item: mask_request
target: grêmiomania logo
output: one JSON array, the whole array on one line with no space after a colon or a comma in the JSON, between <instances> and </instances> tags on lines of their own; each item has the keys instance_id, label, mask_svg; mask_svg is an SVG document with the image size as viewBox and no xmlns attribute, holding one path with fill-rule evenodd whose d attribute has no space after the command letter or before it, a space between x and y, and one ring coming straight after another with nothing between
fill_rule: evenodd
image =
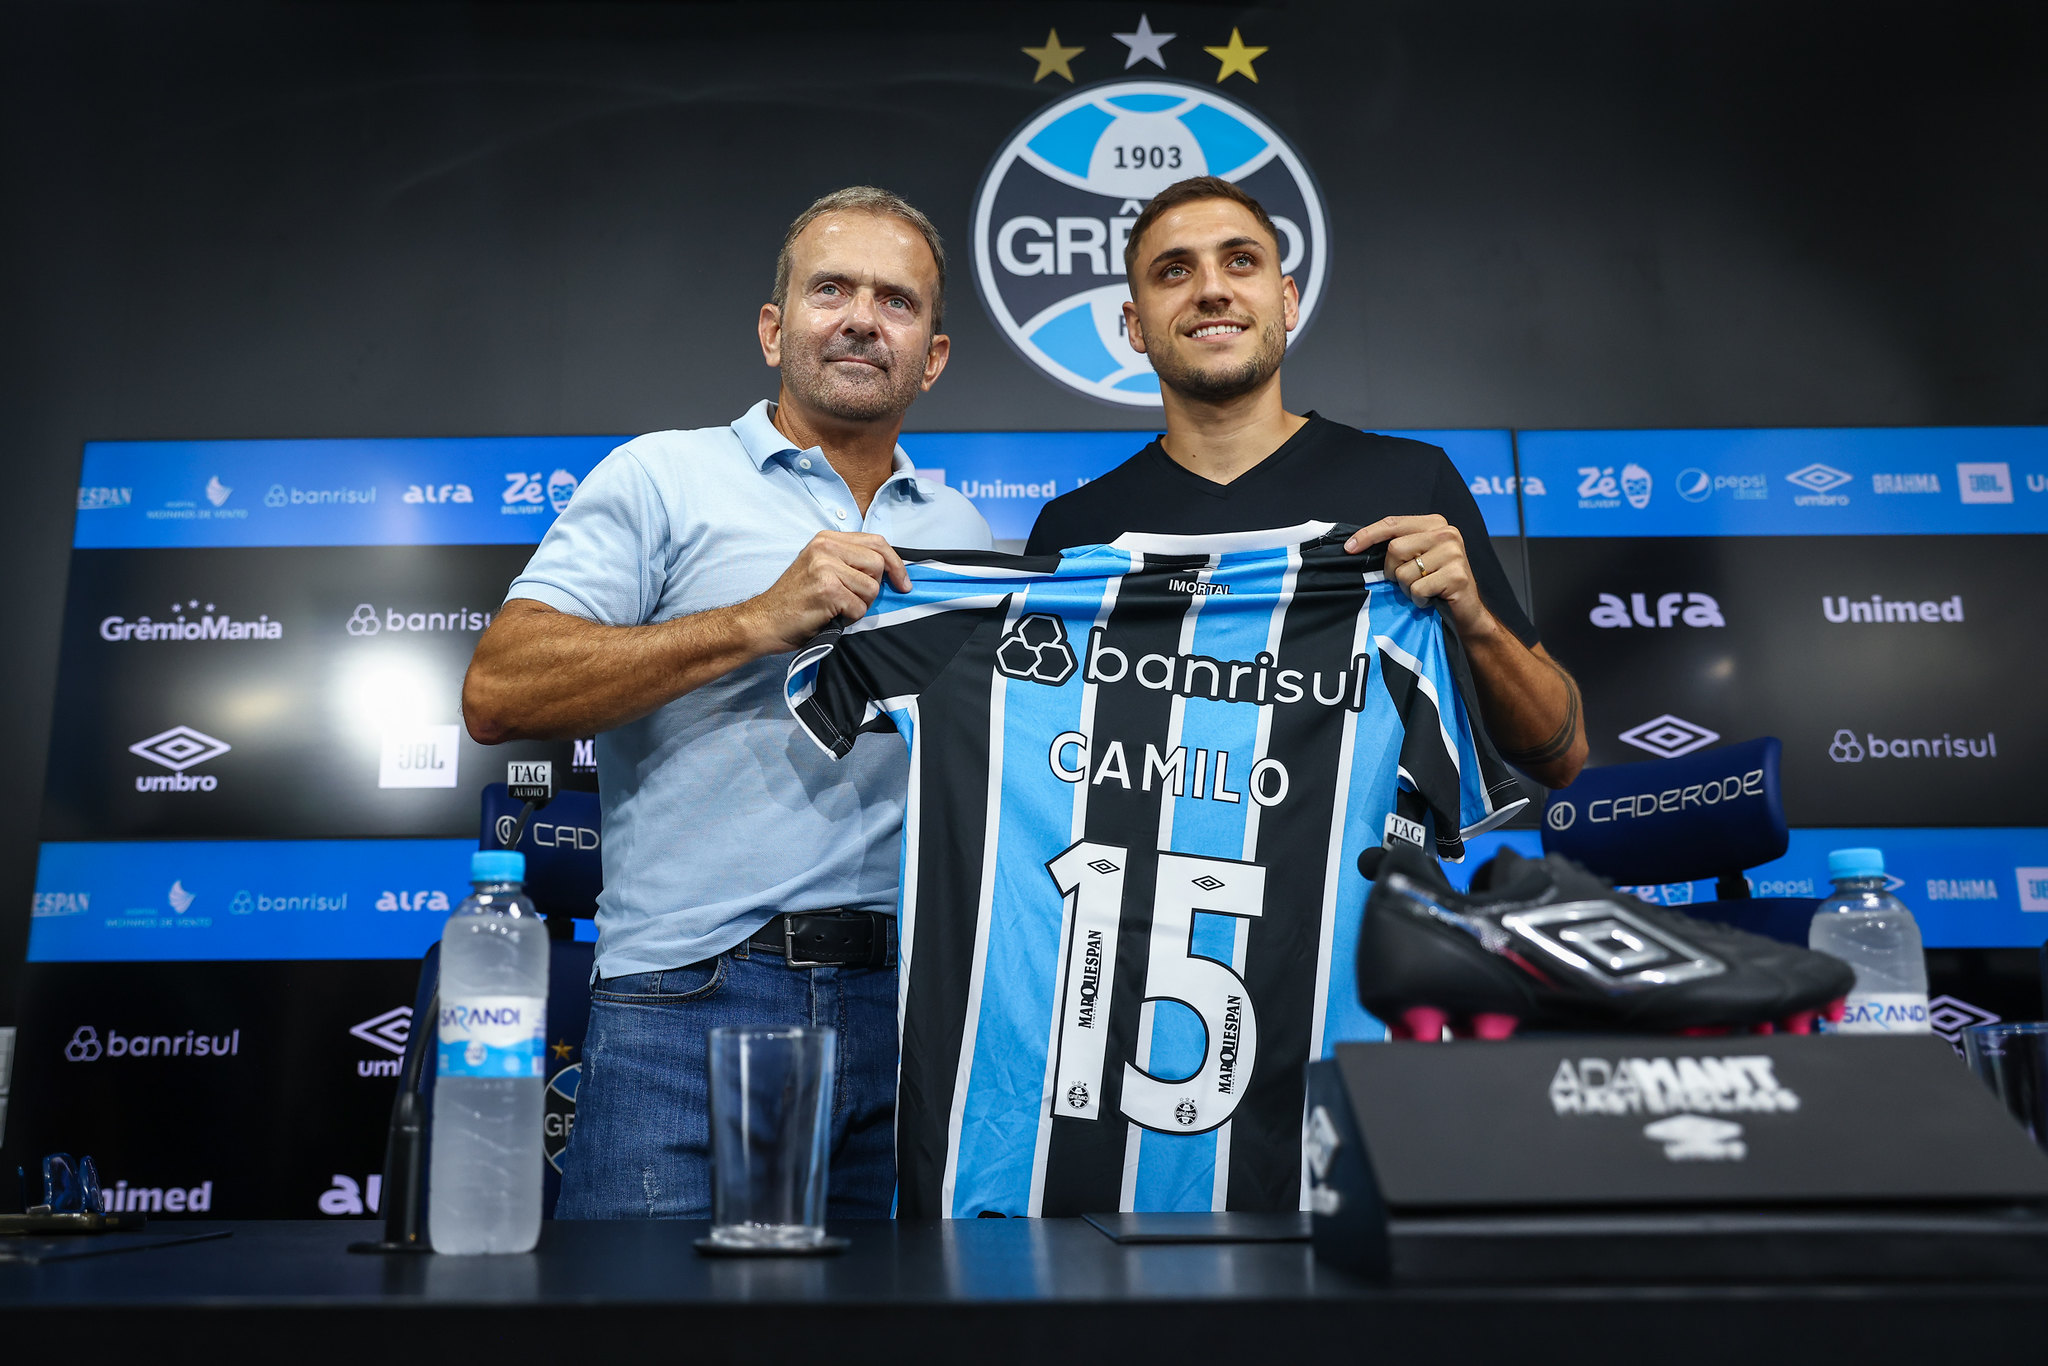
<instances>
[{"instance_id":1,"label":"gr\u00eamiomania logo","mask_svg":"<svg viewBox=\"0 0 2048 1366\"><path fill-rule=\"evenodd\" d=\"M101 620L97 634L110 643L232 641L271 641L283 638L283 623L262 613L255 619L236 619L231 612L216 612L215 603L190 599L183 603L172 602L169 617L157 619L145 614L131 621L117 614Z\"/></svg>"},{"instance_id":2,"label":"gr\u00eamiomania logo","mask_svg":"<svg viewBox=\"0 0 2048 1366\"><path fill-rule=\"evenodd\" d=\"M1280 232L1281 269L1295 278L1301 297L1299 338L1315 313L1328 272L1329 236L1326 209L1311 174L1297 152L1257 114L1212 90L1168 80L1113 81L1075 91L1032 116L997 152L976 195L972 234L975 276L985 305L1001 333L1042 373L1075 391L1118 405L1159 407L1159 382L1150 364L1126 339L1121 307L1130 297L1121 259L1130 229L1150 198L1173 182L1207 173L1239 185L1264 205Z\"/></svg>"}]
</instances>

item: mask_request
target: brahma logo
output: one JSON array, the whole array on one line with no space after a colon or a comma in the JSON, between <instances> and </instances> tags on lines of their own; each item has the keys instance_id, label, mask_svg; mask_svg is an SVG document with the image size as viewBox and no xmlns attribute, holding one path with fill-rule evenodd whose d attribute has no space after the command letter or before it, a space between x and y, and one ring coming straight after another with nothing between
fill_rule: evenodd
<instances>
[{"instance_id":1,"label":"brahma logo","mask_svg":"<svg viewBox=\"0 0 2048 1366\"><path fill-rule=\"evenodd\" d=\"M1329 238L1325 207L1308 169L1294 149L1255 113L1209 89L1166 80L1117 81L1074 92L1031 117L998 151L977 193L972 235L976 279L985 305L998 328L1034 368L1077 392L1118 405L1158 407L1161 389L1148 359L1129 347L1121 309L1129 294L1121 257L1130 230L1148 199L1173 182L1208 173L1239 185L1265 205L1280 233L1281 270L1295 278L1301 297L1299 337L1317 310L1328 268Z\"/></svg>"}]
</instances>

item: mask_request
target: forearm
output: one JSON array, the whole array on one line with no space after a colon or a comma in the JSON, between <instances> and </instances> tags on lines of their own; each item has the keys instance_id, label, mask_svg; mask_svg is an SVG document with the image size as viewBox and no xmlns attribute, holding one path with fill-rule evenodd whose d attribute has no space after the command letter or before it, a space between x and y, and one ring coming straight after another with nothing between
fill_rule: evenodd
<instances>
[{"instance_id":1,"label":"forearm","mask_svg":"<svg viewBox=\"0 0 2048 1366\"><path fill-rule=\"evenodd\" d=\"M1533 651L1489 613L1475 629L1459 631L1470 663L1482 717L1501 755L1537 781L1555 789L1569 784L1583 767L1587 754L1578 687L1539 645Z\"/></svg>"},{"instance_id":2,"label":"forearm","mask_svg":"<svg viewBox=\"0 0 2048 1366\"><path fill-rule=\"evenodd\" d=\"M509 602L480 640L463 685L463 718L471 736L486 745L519 739L560 739L587 736L631 722L771 651L775 643L763 639L743 603L644 626L608 627L524 599Z\"/></svg>"}]
</instances>

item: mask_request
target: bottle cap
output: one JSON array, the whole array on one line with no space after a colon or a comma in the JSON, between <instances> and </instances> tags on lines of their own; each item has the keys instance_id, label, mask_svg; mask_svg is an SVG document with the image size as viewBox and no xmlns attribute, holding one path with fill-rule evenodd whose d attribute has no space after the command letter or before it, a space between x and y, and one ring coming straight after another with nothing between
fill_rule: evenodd
<instances>
[{"instance_id":1,"label":"bottle cap","mask_svg":"<svg viewBox=\"0 0 2048 1366\"><path fill-rule=\"evenodd\" d=\"M1830 879L1883 877L1885 871L1883 854L1880 849L1867 847L1834 850L1827 856Z\"/></svg>"},{"instance_id":2,"label":"bottle cap","mask_svg":"<svg viewBox=\"0 0 2048 1366\"><path fill-rule=\"evenodd\" d=\"M525 856L521 852L500 850L484 850L472 854L470 877L471 882L524 882Z\"/></svg>"}]
</instances>

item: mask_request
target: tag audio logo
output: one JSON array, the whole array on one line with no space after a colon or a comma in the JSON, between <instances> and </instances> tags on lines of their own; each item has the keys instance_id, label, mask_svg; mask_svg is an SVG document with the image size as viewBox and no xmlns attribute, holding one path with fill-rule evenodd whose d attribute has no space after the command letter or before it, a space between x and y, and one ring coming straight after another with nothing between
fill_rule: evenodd
<instances>
[{"instance_id":1,"label":"tag audio logo","mask_svg":"<svg viewBox=\"0 0 2048 1366\"><path fill-rule=\"evenodd\" d=\"M1300 295L1300 336L1317 310L1329 265L1329 224L1320 191L1298 153L1255 113L1210 89L1166 80L1117 81L1074 92L1042 110L1009 138L995 156L976 195L972 239L975 274L984 304L1001 332L1038 371L1072 390L1113 404L1157 408L1160 384L1148 360L1128 344L1121 307L1129 298L1122 257L1131 228L1148 200L1174 181L1207 174L1238 184L1265 206L1280 234L1281 270L1295 278Z\"/></svg>"},{"instance_id":2,"label":"tag audio logo","mask_svg":"<svg viewBox=\"0 0 2048 1366\"><path fill-rule=\"evenodd\" d=\"M232 751L228 743L190 727L180 725L128 746L129 751L172 771L171 775L138 775L134 781L139 792L165 792L214 791L218 785L216 777L210 774L186 775L185 770Z\"/></svg>"}]
</instances>

